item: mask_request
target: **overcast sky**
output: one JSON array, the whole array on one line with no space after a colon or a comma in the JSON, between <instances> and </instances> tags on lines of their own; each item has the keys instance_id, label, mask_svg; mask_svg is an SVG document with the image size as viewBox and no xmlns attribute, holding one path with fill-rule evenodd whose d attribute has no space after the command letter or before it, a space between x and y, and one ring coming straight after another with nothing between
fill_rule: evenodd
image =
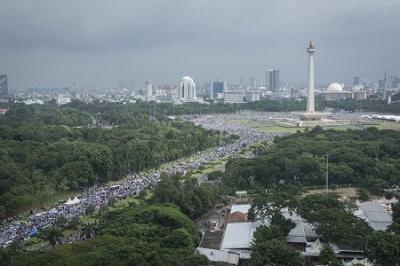
<instances>
[{"instance_id":1,"label":"overcast sky","mask_svg":"<svg viewBox=\"0 0 400 266\"><path fill-rule=\"evenodd\" d=\"M316 59L317 83L350 81L355 74L373 81L382 77L385 69L391 74L400 74L400 0L162 0L2 0L0 11L0 73L8 74L9 89L23 89L31 87L56 87L71 86L71 82L77 82L79 86L116 86L119 80L136 80L139 84L148 78L157 83L176 83L183 75L189 75L201 83L218 78L234 82L252 76L264 79L265 71L273 67L280 68L282 82L304 82L307 76L307 56L305 49L309 40L313 39L317 47Z\"/></svg>"}]
</instances>

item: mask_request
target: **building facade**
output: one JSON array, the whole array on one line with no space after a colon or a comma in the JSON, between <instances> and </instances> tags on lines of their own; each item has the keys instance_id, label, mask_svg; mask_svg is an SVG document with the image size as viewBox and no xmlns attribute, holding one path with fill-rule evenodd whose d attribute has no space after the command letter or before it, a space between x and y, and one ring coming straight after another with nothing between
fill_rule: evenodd
<instances>
[{"instance_id":1,"label":"building facade","mask_svg":"<svg viewBox=\"0 0 400 266\"><path fill-rule=\"evenodd\" d=\"M224 93L226 86L226 82L224 81L214 81L212 84L211 89L211 93L210 97L213 99L216 99L218 95Z\"/></svg>"},{"instance_id":2,"label":"building facade","mask_svg":"<svg viewBox=\"0 0 400 266\"><path fill-rule=\"evenodd\" d=\"M153 86L151 81L147 80L145 83L145 95L148 100L153 96Z\"/></svg>"},{"instance_id":3,"label":"building facade","mask_svg":"<svg viewBox=\"0 0 400 266\"><path fill-rule=\"evenodd\" d=\"M187 76L185 77L183 77L179 86L179 99L184 100L192 100L197 98L196 95L196 88L195 83L192 78L191 78Z\"/></svg>"},{"instance_id":4,"label":"building facade","mask_svg":"<svg viewBox=\"0 0 400 266\"><path fill-rule=\"evenodd\" d=\"M8 93L8 88L7 75L0 75L0 98L8 98L9 94Z\"/></svg>"},{"instance_id":5,"label":"building facade","mask_svg":"<svg viewBox=\"0 0 400 266\"><path fill-rule=\"evenodd\" d=\"M279 90L279 83L280 85L279 76L279 69L273 69L269 71L269 89L274 92L275 92Z\"/></svg>"},{"instance_id":6,"label":"building facade","mask_svg":"<svg viewBox=\"0 0 400 266\"><path fill-rule=\"evenodd\" d=\"M243 103L244 101L244 94L242 92L238 91L232 91L230 92L225 92L224 95L224 103Z\"/></svg>"}]
</instances>

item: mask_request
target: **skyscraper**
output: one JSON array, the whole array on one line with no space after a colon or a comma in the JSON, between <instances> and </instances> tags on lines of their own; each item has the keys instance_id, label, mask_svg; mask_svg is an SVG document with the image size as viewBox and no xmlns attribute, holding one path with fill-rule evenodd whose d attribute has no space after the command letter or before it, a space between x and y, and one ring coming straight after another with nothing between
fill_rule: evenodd
<instances>
[{"instance_id":1,"label":"skyscraper","mask_svg":"<svg viewBox=\"0 0 400 266\"><path fill-rule=\"evenodd\" d=\"M271 69L269 72L269 89L274 92L275 92L279 90L279 69Z\"/></svg>"},{"instance_id":2,"label":"skyscraper","mask_svg":"<svg viewBox=\"0 0 400 266\"><path fill-rule=\"evenodd\" d=\"M360 85L360 77L358 76L354 76L353 79L353 86L357 86Z\"/></svg>"},{"instance_id":3,"label":"skyscraper","mask_svg":"<svg viewBox=\"0 0 400 266\"><path fill-rule=\"evenodd\" d=\"M145 85L145 94L148 100L149 99L152 97L153 93L153 89L152 82L148 80L146 80Z\"/></svg>"},{"instance_id":4,"label":"skyscraper","mask_svg":"<svg viewBox=\"0 0 400 266\"><path fill-rule=\"evenodd\" d=\"M0 98L8 98L8 90L7 75L0 75Z\"/></svg>"},{"instance_id":5,"label":"skyscraper","mask_svg":"<svg viewBox=\"0 0 400 266\"><path fill-rule=\"evenodd\" d=\"M218 95L218 93L224 93L226 86L226 82L224 81L214 81L213 83L212 81L211 91L211 95L210 95L212 99L216 99Z\"/></svg>"}]
</instances>

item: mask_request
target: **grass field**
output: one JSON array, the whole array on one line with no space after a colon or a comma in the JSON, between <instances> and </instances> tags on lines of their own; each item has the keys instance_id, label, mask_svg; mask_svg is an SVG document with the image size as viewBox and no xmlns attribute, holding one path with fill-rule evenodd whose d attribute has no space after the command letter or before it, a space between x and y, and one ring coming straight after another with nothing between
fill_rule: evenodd
<instances>
[{"instance_id":1,"label":"grass field","mask_svg":"<svg viewBox=\"0 0 400 266\"><path fill-rule=\"evenodd\" d=\"M281 125L273 122L266 122L253 120L243 119L232 119L229 121L233 124L240 124L245 125L264 133L295 133L298 131L303 131L306 127L293 127ZM322 128L329 129L341 130L354 129L360 129L363 127L375 127L379 129L387 129L400 130L400 123L390 122L377 121L376 123L372 124L368 124L362 125L364 124L332 125L327 125Z\"/></svg>"},{"instance_id":2,"label":"grass field","mask_svg":"<svg viewBox=\"0 0 400 266\"><path fill-rule=\"evenodd\" d=\"M275 123L265 122L252 120L240 119L233 119L229 121L233 124L239 124L246 125L257 130L261 132L268 133L296 133L297 131L301 131L305 129L302 127L296 127L282 126L278 125Z\"/></svg>"}]
</instances>

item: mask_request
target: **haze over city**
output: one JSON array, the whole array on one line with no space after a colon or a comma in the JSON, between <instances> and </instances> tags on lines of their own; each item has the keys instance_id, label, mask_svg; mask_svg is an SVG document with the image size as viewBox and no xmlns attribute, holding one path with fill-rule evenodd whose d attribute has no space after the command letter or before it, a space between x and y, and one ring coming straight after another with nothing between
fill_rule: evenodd
<instances>
[{"instance_id":1,"label":"haze over city","mask_svg":"<svg viewBox=\"0 0 400 266\"><path fill-rule=\"evenodd\" d=\"M279 68L281 72L281 82L306 82L307 75L305 47L309 39L314 40L318 48L316 82L327 83L335 81L348 82L356 75L375 81L383 78L383 72L398 74L400 58L399 14L400 2L395 0L375 1L371 0L363 1L292 1L232 1L228 0L214 1L188 1L180 0L158 1L98 1L94 0L62 1L41 0L35 1L10 1L3 1L0 13L0 73L8 74L9 90L19 90L34 87L57 87L70 86L73 81L79 86L116 86L119 80L134 80L142 84L147 78L158 84L176 84L182 76L188 75L201 83L217 79L239 82L240 77L253 77L264 79L266 71L271 68Z\"/></svg>"},{"instance_id":2,"label":"haze over city","mask_svg":"<svg viewBox=\"0 0 400 266\"><path fill-rule=\"evenodd\" d=\"M400 0L302 0L164 0L12 0L3 0L0 9L0 266L97 266L102 265L189 266L400 266L400 37Z\"/></svg>"}]
</instances>

